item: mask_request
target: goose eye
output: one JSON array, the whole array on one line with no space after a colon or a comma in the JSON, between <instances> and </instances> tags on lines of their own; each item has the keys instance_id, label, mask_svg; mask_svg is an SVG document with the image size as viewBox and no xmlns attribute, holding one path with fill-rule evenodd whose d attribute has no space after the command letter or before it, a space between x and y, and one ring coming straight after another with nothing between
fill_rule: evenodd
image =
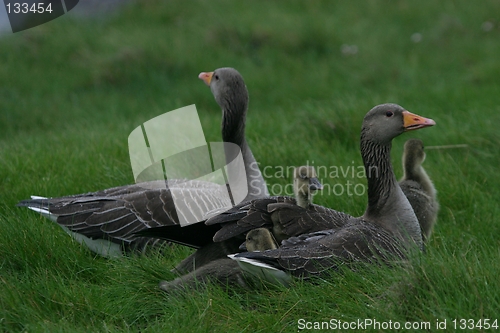
<instances>
[{"instance_id":1,"label":"goose eye","mask_svg":"<svg viewBox=\"0 0 500 333\"><path fill-rule=\"evenodd\" d=\"M387 117L391 117L395 114L391 111L387 111L386 114Z\"/></svg>"},{"instance_id":2,"label":"goose eye","mask_svg":"<svg viewBox=\"0 0 500 333\"><path fill-rule=\"evenodd\" d=\"M217 80L219 79L219 76L217 74L213 77Z\"/></svg>"}]
</instances>

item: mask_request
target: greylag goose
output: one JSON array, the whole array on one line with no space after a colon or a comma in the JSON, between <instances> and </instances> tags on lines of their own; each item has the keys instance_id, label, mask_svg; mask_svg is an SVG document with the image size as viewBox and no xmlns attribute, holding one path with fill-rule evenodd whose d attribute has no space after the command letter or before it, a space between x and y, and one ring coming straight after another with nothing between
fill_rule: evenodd
<instances>
[{"instance_id":1,"label":"greylag goose","mask_svg":"<svg viewBox=\"0 0 500 333\"><path fill-rule=\"evenodd\" d=\"M154 227L169 226L173 241L200 249L203 255L203 247L208 244L212 250L208 251L208 257L217 252L212 249L214 247L225 255L230 251L236 251L239 244L213 244L211 239L220 226L207 227L199 223L180 228L175 207L172 201L173 192L177 191L181 193L202 192L206 197L205 203L212 199L217 200L218 192L214 192L205 182L169 180L167 188L164 181L157 181L162 186L145 186L138 184L117 187L96 192L49 199L35 196L30 200L21 201L17 206L25 206L55 221L79 241L86 244L91 250L104 256L120 256L125 251L135 250L142 251L150 245L158 244L159 240L146 237L138 237L135 232ZM217 102L222 109L222 137L224 141L233 143L240 146L246 171L248 188L247 200L267 196L267 188L254 157L245 139L245 123L248 104L248 93L243 78L234 68L221 68L209 73L202 73L198 76L209 86ZM185 264L189 268L195 264L188 260ZM226 250L220 250L226 246L230 247ZM189 260L195 260L195 256Z\"/></svg>"},{"instance_id":2,"label":"greylag goose","mask_svg":"<svg viewBox=\"0 0 500 333\"><path fill-rule=\"evenodd\" d=\"M434 121L413 114L394 104L384 104L375 107L367 113L363 121L360 146L368 183L368 206L363 216L350 219L343 227L302 235L285 240L278 249L261 252L248 252L232 255L233 260L244 263L241 267L246 270L245 265L267 266L272 271L286 272L292 275L305 277L319 274L328 269L336 267L339 263L356 261L375 262L405 259L408 252L414 248L424 249L419 223L408 200L400 188L393 171L390 156L392 139L405 132L435 125Z\"/></svg>"},{"instance_id":3,"label":"greylag goose","mask_svg":"<svg viewBox=\"0 0 500 333\"><path fill-rule=\"evenodd\" d=\"M412 207L419 222L421 228L423 241L425 242L429 239L436 221L439 208L439 204L436 197L436 190L431 180L422 166L426 156L423 143L420 139L410 139L405 142L402 161L404 174L399 184L403 192L406 196Z\"/></svg>"},{"instance_id":4,"label":"greylag goose","mask_svg":"<svg viewBox=\"0 0 500 333\"><path fill-rule=\"evenodd\" d=\"M405 132L435 125L435 121L410 113L397 104L383 104L375 107L366 114L362 123L360 147L368 182L368 203L365 213L357 218L351 217L336 227L295 236L283 241L278 249L255 252L246 252L230 255L245 272L255 275L255 270L261 271L259 275L273 283L279 282L287 287L291 275L303 277L320 274L341 264L355 261L374 262L386 262L406 259L408 252L414 249L424 249L419 223L408 200L401 190L394 174L390 158L392 139ZM170 282L161 282L160 288L168 292L174 288L193 286L198 279L205 280L204 273L209 271L215 280L243 285L242 274L237 272L234 265L223 258L206 265L200 270L178 278ZM252 205L257 207L260 201L269 204L269 198L253 200ZM305 220L309 217L310 210L303 209L302 213ZM258 214L263 219L267 219L266 214Z\"/></svg>"}]
</instances>

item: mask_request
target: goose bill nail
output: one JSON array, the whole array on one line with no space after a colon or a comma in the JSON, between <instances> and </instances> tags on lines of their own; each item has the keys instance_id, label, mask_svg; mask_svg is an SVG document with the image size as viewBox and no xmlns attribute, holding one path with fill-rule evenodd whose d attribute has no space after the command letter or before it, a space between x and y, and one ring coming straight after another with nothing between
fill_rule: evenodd
<instances>
[{"instance_id":1,"label":"goose bill nail","mask_svg":"<svg viewBox=\"0 0 500 333\"><path fill-rule=\"evenodd\" d=\"M209 86L213 75L213 72L203 72L199 74L198 78L204 81L207 86Z\"/></svg>"},{"instance_id":2,"label":"goose bill nail","mask_svg":"<svg viewBox=\"0 0 500 333\"><path fill-rule=\"evenodd\" d=\"M411 113L407 111L403 111L403 113L404 127L406 131L414 130L426 127L436 125L435 121L429 118L422 117L418 115Z\"/></svg>"}]
</instances>

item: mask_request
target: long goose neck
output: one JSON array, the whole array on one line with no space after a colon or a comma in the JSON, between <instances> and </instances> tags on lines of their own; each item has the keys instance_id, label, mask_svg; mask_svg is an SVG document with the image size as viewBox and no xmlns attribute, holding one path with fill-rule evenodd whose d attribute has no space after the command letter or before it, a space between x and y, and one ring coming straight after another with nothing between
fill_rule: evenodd
<instances>
[{"instance_id":1,"label":"long goose neck","mask_svg":"<svg viewBox=\"0 0 500 333\"><path fill-rule=\"evenodd\" d=\"M420 226L411 206L401 189L394 174L390 157L391 143L379 144L362 137L361 144L361 150L366 172L368 184L368 207L363 217L389 230L406 243L413 243L422 248L423 244L421 234Z\"/></svg>"},{"instance_id":2,"label":"long goose neck","mask_svg":"<svg viewBox=\"0 0 500 333\"><path fill-rule=\"evenodd\" d=\"M396 187L397 181L395 177L390 159L391 143L383 145L374 142L365 138L363 138L361 142L361 151L366 173L368 184L368 205L366 214L370 216L376 217L383 213L394 189Z\"/></svg>"},{"instance_id":3,"label":"long goose neck","mask_svg":"<svg viewBox=\"0 0 500 333\"><path fill-rule=\"evenodd\" d=\"M230 142L236 144L242 148L246 145L245 134L246 110L248 103L232 103L228 99L226 107L223 109L222 128L221 130L222 134L222 138L224 142Z\"/></svg>"},{"instance_id":4,"label":"long goose neck","mask_svg":"<svg viewBox=\"0 0 500 333\"><path fill-rule=\"evenodd\" d=\"M247 200L264 197L269 195L266 184L259 167L247 142L245 136L246 111L248 103L248 97L243 101L236 101L226 100L223 110L222 127L222 137L224 142L234 143L240 147L246 171L246 180L248 191L247 197L244 199ZM231 158L229 158L228 163L230 162Z\"/></svg>"}]
</instances>

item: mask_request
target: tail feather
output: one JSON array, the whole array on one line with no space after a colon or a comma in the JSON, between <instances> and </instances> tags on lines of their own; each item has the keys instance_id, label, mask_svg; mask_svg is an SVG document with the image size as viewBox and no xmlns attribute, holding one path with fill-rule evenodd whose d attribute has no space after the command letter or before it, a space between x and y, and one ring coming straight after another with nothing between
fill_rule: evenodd
<instances>
[{"instance_id":1,"label":"tail feather","mask_svg":"<svg viewBox=\"0 0 500 333\"><path fill-rule=\"evenodd\" d=\"M31 198L33 200L46 200L49 198L45 197L32 195Z\"/></svg>"},{"instance_id":2,"label":"tail feather","mask_svg":"<svg viewBox=\"0 0 500 333\"><path fill-rule=\"evenodd\" d=\"M34 206L27 206L29 209L41 214L43 216L53 221L53 222L57 222L58 215L52 214L47 209L41 208Z\"/></svg>"}]
</instances>

